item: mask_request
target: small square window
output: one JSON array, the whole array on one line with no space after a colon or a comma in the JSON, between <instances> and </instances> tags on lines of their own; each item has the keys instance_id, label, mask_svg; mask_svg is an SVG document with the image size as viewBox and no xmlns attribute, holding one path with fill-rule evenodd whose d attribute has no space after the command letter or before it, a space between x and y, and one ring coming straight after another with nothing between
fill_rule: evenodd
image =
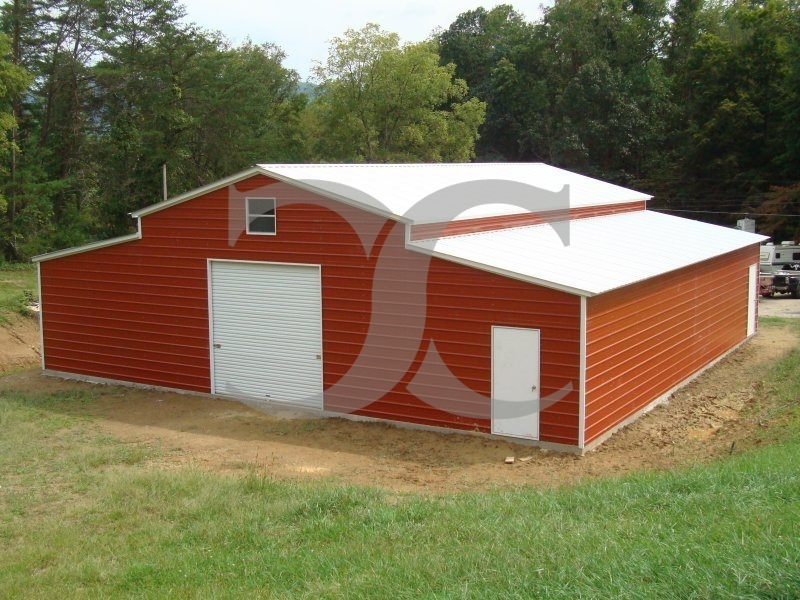
<instances>
[{"instance_id":1,"label":"small square window","mask_svg":"<svg viewBox=\"0 0 800 600\"><path fill-rule=\"evenodd\" d=\"M270 235L276 234L276 202L274 198L247 198L247 234Z\"/></svg>"}]
</instances>

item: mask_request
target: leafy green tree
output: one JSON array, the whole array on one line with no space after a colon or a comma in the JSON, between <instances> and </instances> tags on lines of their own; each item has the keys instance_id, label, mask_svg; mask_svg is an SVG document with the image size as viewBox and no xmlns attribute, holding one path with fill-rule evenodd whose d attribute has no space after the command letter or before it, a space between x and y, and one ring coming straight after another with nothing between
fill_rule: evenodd
<instances>
[{"instance_id":1,"label":"leafy green tree","mask_svg":"<svg viewBox=\"0 0 800 600\"><path fill-rule=\"evenodd\" d=\"M0 24L14 42L11 63L24 66L34 77L10 97L11 115L19 128L13 129L16 152L3 190L10 201L4 205L2 228L5 256L15 259L128 231L132 224L126 213L161 199L161 165L168 164L171 193L176 194L234 172L260 160L303 160L304 142L300 121L306 97L297 93L297 75L282 66L283 54L276 46L246 43L234 48L219 35L208 33L184 22L184 8L175 0L14 0L5 3L0 12Z\"/></svg>"},{"instance_id":2,"label":"leafy green tree","mask_svg":"<svg viewBox=\"0 0 800 600\"><path fill-rule=\"evenodd\" d=\"M183 105L192 118L192 127L185 133L192 160L184 167L189 184L203 183L247 167L257 162L302 162L305 158L305 139L301 123L301 116L306 104L306 96L297 92L299 83L297 73L283 67L284 53L272 44L257 45L247 42L234 49L221 44L198 59L194 69L183 84Z\"/></svg>"},{"instance_id":3,"label":"leafy green tree","mask_svg":"<svg viewBox=\"0 0 800 600\"><path fill-rule=\"evenodd\" d=\"M786 69L784 83L785 87L783 99L778 108L782 116L779 128L783 139L782 150L775 158L776 165L780 169L781 177L787 180L797 180L800 172L800 7L795 3L788 17L788 30L784 41L786 45L785 56Z\"/></svg>"},{"instance_id":4,"label":"leafy green tree","mask_svg":"<svg viewBox=\"0 0 800 600\"><path fill-rule=\"evenodd\" d=\"M16 0L3 6L2 25L14 41L14 61L32 74L31 85L15 101L17 148L7 195L13 200L6 227L14 243L6 247L7 257L16 259L43 251L55 245L65 246L86 241L88 235L85 220L80 217L80 207L85 196L85 187L92 178L90 170L82 159L84 138L88 124L86 105L89 93L88 63L94 52L92 25L95 12L89 0Z\"/></svg>"},{"instance_id":5,"label":"leafy green tree","mask_svg":"<svg viewBox=\"0 0 800 600\"><path fill-rule=\"evenodd\" d=\"M473 158L477 129L484 119L485 104L473 98L468 100L468 88L464 81L454 77L455 68L452 64L441 66L433 42L400 47L397 34L384 32L374 23L358 31L348 30L343 37L333 39L326 64L316 69L315 76L319 82L318 95L309 106L309 121L315 129L313 155L321 160L361 162L465 161Z\"/></svg>"},{"instance_id":6,"label":"leafy green tree","mask_svg":"<svg viewBox=\"0 0 800 600\"><path fill-rule=\"evenodd\" d=\"M760 5L735 4L725 7L713 32L701 32L690 49L682 68L675 68L674 93L681 101L682 128L677 129L672 189L677 196L669 205L683 210L708 211L706 218L727 221L737 213L764 211L777 204L765 196L772 186L789 186L797 182L800 165L796 155L791 157L791 140L785 133L792 130L796 106L792 99L792 75L796 68L792 50L800 33L797 27L797 7L782 0L770 0ZM786 223L787 233L790 237L796 225Z\"/></svg>"},{"instance_id":7,"label":"leafy green tree","mask_svg":"<svg viewBox=\"0 0 800 600\"><path fill-rule=\"evenodd\" d=\"M255 45L248 42L234 49L218 36L204 33L182 23L182 9L171 0L120 0L128 9L107 14L103 33L105 58L93 68L102 102L97 114L100 131L95 146L100 178L108 184L100 191L100 218L105 219L104 230L120 234L131 226L126 213L161 199L162 165L167 164L170 194L176 194L209 182L263 160L301 160L303 143L299 128L299 117L305 98L297 93L297 74L282 67L283 53L273 45Z\"/></svg>"},{"instance_id":8,"label":"leafy green tree","mask_svg":"<svg viewBox=\"0 0 800 600\"><path fill-rule=\"evenodd\" d=\"M460 14L448 29L437 35L442 64L456 64L456 76L466 81L472 94L487 102L487 113L476 148L477 157L482 160L517 160L531 158L535 143L531 143L531 120L542 116L547 106L543 84L546 79L546 67L541 59L541 45L534 35L534 27L509 5L500 5L488 11L482 7Z\"/></svg>"},{"instance_id":9,"label":"leafy green tree","mask_svg":"<svg viewBox=\"0 0 800 600\"><path fill-rule=\"evenodd\" d=\"M766 235L772 236L774 240L779 242L790 240L800 243L800 197L800 182L785 186L772 186L763 196L762 202L757 210L761 216L760 219L759 232Z\"/></svg>"},{"instance_id":10,"label":"leafy green tree","mask_svg":"<svg viewBox=\"0 0 800 600\"><path fill-rule=\"evenodd\" d=\"M456 62L458 75L466 79L472 91L488 103L486 122L481 130L479 157L490 160L540 160L625 183L646 177L649 167L647 150L663 137L662 115L668 102L668 85L659 61L665 41L666 3L662 0L563 0L547 11L541 23L530 25L511 6L501 5L489 11L481 8L460 15L453 24L438 36L443 59Z\"/></svg>"},{"instance_id":11,"label":"leafy green tree","mask_svg":"<svg viewBox=\"0 0 800 600\"><path fill-rule=\"evenodd\" d=\"M98 215L103 230L113 235L127 232L131 226L127 213L159 199L161 186L161 165L182 152L176 140L191 120L180 104L182 75L198 51L195 39L182 25L183 10L171 0L112 0L104 4L99 20L100 49L103 57L93 68L98 95L95 115L98 131L93 150L98 166L98 178L105 183L98 192Z\"/></svg>"},{"instance_id":12,"label":"leafy green tree","mask_svg":"<svg viewBox=\"0 0 800 600\"><path fill-rule=\"evenodd\" d=\"M663 114L668 111L669 99L668 85L660 60L666 34L663 23L667 10L664 0L647 0L640 2L625 0L571 0L560 2L547 12L539 31L547 43L550 63L554 66L549 78L554 135L555 139L551 156L555 163L627 185L646 180L652 168L650 154L663 138Z\"/></svg>"},{"instance_id":13,"label":"leafy green tree","mask_svg":"<svg viewBox=\"0 0 800 600\"><path fill-rule=\"evenodd\" d=\"M18 147L15 135L18 125L15 113L21 95L29 82L29 76L13 58L11 48L11 42L7 36L0 33L0 176L8 178L4 193L0 193L0 241L5 258L14 259L18 258L17 239L14 223L16 219L18 201L16 191L18 184L16 173L16 166Z\"/></svg>"}]
</instances>

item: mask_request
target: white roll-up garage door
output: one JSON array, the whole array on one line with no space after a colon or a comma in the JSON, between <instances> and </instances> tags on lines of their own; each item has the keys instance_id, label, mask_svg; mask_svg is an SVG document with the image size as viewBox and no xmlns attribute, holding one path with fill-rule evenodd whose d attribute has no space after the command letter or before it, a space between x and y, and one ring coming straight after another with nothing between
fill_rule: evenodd
<instances>
[{"instance_id":1,"label":"white roll-up garage door","mask_svg":"<svg viewBox=\"0 0 800 600\"><path fill-rule=\"evenodd\" d=\"M209 266L211 326L212 390L216 394L244 399L276 401L323 408L321 279L320 266L226 261L211 261Z\"/></svg>"}]
</instances>

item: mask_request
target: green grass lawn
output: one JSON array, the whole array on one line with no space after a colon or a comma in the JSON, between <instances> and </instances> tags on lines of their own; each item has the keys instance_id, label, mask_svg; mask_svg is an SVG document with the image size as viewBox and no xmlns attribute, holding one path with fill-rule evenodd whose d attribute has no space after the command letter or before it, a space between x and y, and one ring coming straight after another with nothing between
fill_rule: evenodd
<instances>
[{"instance_id":1,"label":"green grass lawn","mask_svg":"<svg viewBox=\"0 0 800 600\"><path fill-rule=\"evenodd\" d=\"M219 598L236 597L317 598L800 598L800 351L773 366L771 422L758 447L713 464L670 473L650 473L553 490L526 488L435 497L398 494L331 483L295 483L271 479L267 467L254 465L245 476L214 474L189 468L164 470L154 466L160 448L111 439L74 407L93 402L93 391L33 395L0 391L0 598Z\"/></svg>"},{"instance_id":2,"label":"green grass lawn","mask_svg":"<svg viewBox=\"0 0 800 600\"><path fill-rule=\"evenodd\" d=\"M5 264L0 267L0 322L7 322L10 315L19 314L25 314L27 302L36 298L38 293L37 288L36 266L28 264Z\"/></svg>"}]
</instances>

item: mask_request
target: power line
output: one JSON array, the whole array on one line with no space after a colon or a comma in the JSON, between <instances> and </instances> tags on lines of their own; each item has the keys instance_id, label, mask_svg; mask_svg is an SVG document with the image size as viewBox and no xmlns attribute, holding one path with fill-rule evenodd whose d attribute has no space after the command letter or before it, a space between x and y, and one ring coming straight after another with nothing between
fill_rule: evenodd
<instances>
[{"instance_id":1,"label":"power line","mask_svg":"<svg viewBox=\"0 0 800 600\"><path fill-rule=\"evenodd\" d=\"M712 205L718 208L724 208L728 207L736 209L743 212L743 207L750 206L755 210L761 209L763 211L762 205L767 203L762 201L754 202L750 199L746 198L727 198L716 196L707 196L686 199L665 197L655 195L651 201L654 203L666 203L671 201L683 205L703 205L707 206ZM795 202L784 202L784 206L789 205L793 206ZM781 204L776 202L772 204Z\"/></svg>"},{"instance_id":2,"label":"power line","mask_svg":"<svg viewBox=\"0 0 800 600\"><path fill-rule=\"evenodd\" d=\"M693 213L718 214L723 215L741 215L767 217L800 217L800 214L768 213L757 213L745 211L730 212L722 211L698 210L681 209L659 208L651 208L651 210L658 211L674 212Z\"/></svg>"}]
</instances>

